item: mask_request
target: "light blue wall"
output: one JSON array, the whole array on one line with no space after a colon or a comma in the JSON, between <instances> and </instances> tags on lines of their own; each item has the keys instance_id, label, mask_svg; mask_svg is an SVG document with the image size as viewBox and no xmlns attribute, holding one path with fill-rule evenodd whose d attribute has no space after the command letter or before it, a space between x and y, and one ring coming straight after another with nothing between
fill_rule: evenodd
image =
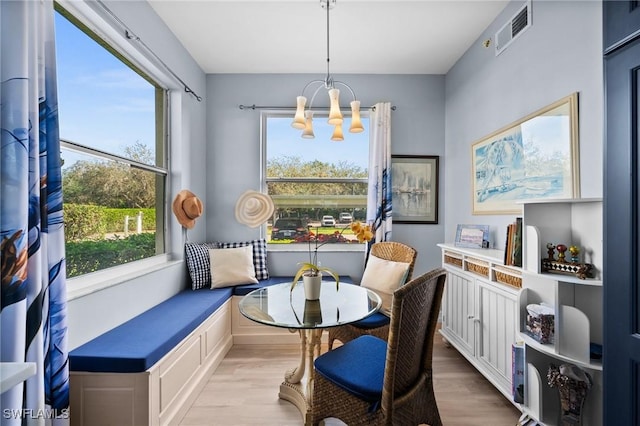
<instances>
[{"instance_id":1,"label":"light blue wall","mask_svg":"<svg viewBox=\"0 0 640 426\"><path fill-rule=\"evenodd\" d=\"M260 190L260 111L240 111L239 105L295 106L295 98L307 82L324 76L292 74L242 75L221 74L207 76L207 184L207 239L212 240L237 240L259 238L259 229L247 227L236 222L234 214L235 204L240 194L249 189ZM377 102L387 101L398 108L392 112L391 136L392 154L434 155L444 156L444 76L424 75L336 75L335 79L347 82L355 91L363 106L373 105ZM441 263L436 244L444 238L442 220L439 225L415 225L397 224L393 226L393 239L415 247L419 252L415 273L425 272ZM362 272L363 258L362 253L330 253L326 246L323 250L323 264L358 280ZM276 275L290 275L297 269L295 264L303 259L301 253L270 252L268 258L270 271ZM319 95L313 103L321 107L324 100ZM441 190L440 197L441 207L443 198Z\"/></svg>"},{"instance_id":2,"label":"light blue wall","mask_svg":"<svg viewBox=\"0 0 640 426\"><path fill-rule=\"evenodd\" d=\"M492 238L498 248L504 248L504 232L506 225L514 220L514 215L472 215L471 181L471 145L485 136L549 104L574 92L579 92L579 120L581 197L602 197L603 124L602 45L601 3L593 1L534 1L532 3L532 25L504 51L496 58L493 47L483 48L482 41L493 37L496 31L511 18L524 2L520 1L511 2L446 75L446 150L445 236L447 241L454 241L457 224L487 224L491 226Z\"/></svg>"},{"instance_id":3,"label":"light blue wall","mask_svg":"<svg viewBox=\"0 0 640 426\"><path fill-rule=\"evenodd\" d=\"M173 262L165 267L130 279L119 277L121 283L97 292L70 300L68 306L69 345L71 349L116 326L162 301L186 287L186 268L183 262L177 263ZM170 129L172 142L169 153L171 170L168 189L169 200L167 204L169 219L167 234L168 252L176 259L182 259L184 236L181 229L170 209L170 202L178 191L183 188L190 189L206 202L206 183L203 171L206 166L205 122L206 118L206 101L199 102L184 91L177 81L170 81L170 88L174 90L170 107L174 116ZM206 90L205 74L146 2L136 1L127 2L117 1L105 1L106 5L154 52L184 81L197 93L204 97ZM188 233L189 240L200 241L204 239L207 217L206 213ZM67 288L73 287L73 280L69 280Z\"/></svg>"}]
</instances>

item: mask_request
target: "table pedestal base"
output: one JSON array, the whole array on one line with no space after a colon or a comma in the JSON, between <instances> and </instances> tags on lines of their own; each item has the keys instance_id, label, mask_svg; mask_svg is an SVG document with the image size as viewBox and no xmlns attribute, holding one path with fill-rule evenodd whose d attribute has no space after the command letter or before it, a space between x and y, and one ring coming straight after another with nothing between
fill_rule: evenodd
<instances>
[{"instance_id":1,"label":"table pedestal base","mask_svg":"<svg viewBox=\"0 0 640 426\"><path fill-rule=\"evenodd\" d=\"M313 392L313 385L315 370L313 364L314 360L320 353L322 329L302 329L291 331L300 333L301 345L301 355L300 362L298 366L286 372L283 383L280 385L279 398L291 402L297 407L301 414L305 425L311 425L312 398Z\"/></svg>"}]
</instances>

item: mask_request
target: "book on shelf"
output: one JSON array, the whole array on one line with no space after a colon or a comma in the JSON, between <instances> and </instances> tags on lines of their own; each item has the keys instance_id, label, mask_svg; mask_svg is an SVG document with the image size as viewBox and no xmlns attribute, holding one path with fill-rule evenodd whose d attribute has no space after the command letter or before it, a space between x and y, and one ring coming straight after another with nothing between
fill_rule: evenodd
<instances>
[{"instance_id":1,"label":"book on shelf","mask_svg":"<svg viewBox=\"0 0 640 426\"><path fill-rule=\"evenodd\" d=\"M512 223L507 226L505 243L504 260L504 264L508 266L515 266L522 267L522 218L518 217L515 222Z\"/></svg>"}]
</instances>

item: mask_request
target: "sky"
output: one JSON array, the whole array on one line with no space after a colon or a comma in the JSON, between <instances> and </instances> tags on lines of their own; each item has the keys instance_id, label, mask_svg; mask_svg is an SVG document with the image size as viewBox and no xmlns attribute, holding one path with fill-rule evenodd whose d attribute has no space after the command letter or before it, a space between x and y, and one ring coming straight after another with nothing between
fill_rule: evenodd
<instances>
[{"instance_id":1,"label":"sky","mask_svg":"<svg viewBox=\"0 0 640 426\"><path fill-rule=\"evenodd\" d=\"M364 169L368 169L369 136L368 131L357 133L349 133L350 119L345 117L343 124L344 141L331 141L331 135L334 128L326 122L327 116L314 117L313 124L315 139L305 139L301 137L302 131L291 127L292 117L270 119L267 129L268 135L267 160L284 156L298 156L304 158L316 159L323 162L332 163L342 161L346 161ZM368 117L362 117L363 126L368 129Z\"/></svg>"},{"instance_id":2,"label":"sky","mask_svg":"<svg viewBox=\"0 0 640 426\"><path fill-rule=\"evenodd\" d=\"M58 80L58 101L61 138L119 155L124 155L124 149L137 142L145 145L155 154L155 136L154 87L105 49L99 45L57 12L55 25ZM357 134L347 132L351 120L346 117L343 125L345 141L337 142L330 140L333 127L326 123L326 112L316 112L314 119L314 139L301 138L301 130L292 128L293 110L291 117L269 120L268 133L267 159L282 156L297 156L307 159L315 159L325 162L347 161L364 169L368 168L368 154L369 136L368 131ZM88 156L63 151L64 167L68 167L81 158L87 160ZM369 122L367 115L363 110L362 122L367 131ZM298 93L292 92L292 106Z\"/></svg>"},{"instance_id":3,"label":"sky","mask_svg":"<svg viewBox=\"0 0 640 426\"><path fill-rule=\"evenodd\" d=\"M57 13L55 18L58 91L58 106L61 138L120 155L124 154L124 148L138 142L147 146L155 153L155 138L154 87L63 17ZM64 166L68 167L77 156L63 151Z\"/></svg>"}]
</instances>

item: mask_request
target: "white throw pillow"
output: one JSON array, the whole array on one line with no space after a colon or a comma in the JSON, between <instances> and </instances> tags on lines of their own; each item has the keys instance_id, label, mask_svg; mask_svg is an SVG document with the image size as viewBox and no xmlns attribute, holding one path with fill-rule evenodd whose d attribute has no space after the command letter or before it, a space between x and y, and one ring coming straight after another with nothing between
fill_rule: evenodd
<instances>
[{"instance_id":1,"label":"white throw pillow","mask_svg":"<svg viewBox=\"0 0 640 426\"><path fill-rule=\"evenodd\" d=\"M390 317L393 292L404 284L410 267L409 263L385 260L372 255L370 255L361 281L361 286L373 290L381 297L382 301L380 312Z\"/></svg>"},{"instance_id":2,"label":"white throw pillow","mask_svg":"<svg viewBox=\"0 0 640 426\"><path fill-rule=\"evenodd\" d=\"M219 249L209 249L211 272L211 288L227 287L241 284L258 283L255 273L253 262L253 248L251 244L243 247Z\"/></svg>"}]
</instances>

